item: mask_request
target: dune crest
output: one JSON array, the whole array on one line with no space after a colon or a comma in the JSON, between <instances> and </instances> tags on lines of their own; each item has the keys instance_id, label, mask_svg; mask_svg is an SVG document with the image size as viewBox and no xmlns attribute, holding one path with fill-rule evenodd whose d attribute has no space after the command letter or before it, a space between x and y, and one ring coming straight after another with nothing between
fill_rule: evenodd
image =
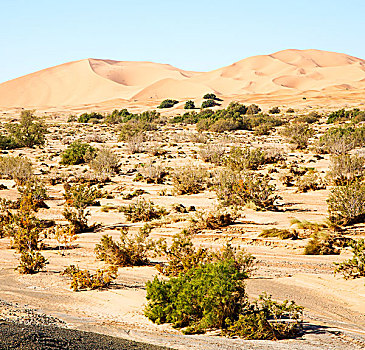
<instances>
[{"instance_id":1,"label":"dune crest","mask_svg":"<svg viewBox=\"0 0 365 350\"><path fill-rule=\"evenodd\" d=\"M268 55L253 56L234 63L228 66L208 72L185 71L169 65L150 62L137 62L91 59L76 61L49 68L8 81L0 84L0 107L55 107L88 105L113 100L140 100L173 98L177 99L200 98L206 92L214 92L219 95L229 97L257 94L276 94L280 92L296 95L302 92L309 91L361 90L365 89L365 60L344 54L318 50L299 50L291 49L281 51Z\"/></svg>"}]
</instances>

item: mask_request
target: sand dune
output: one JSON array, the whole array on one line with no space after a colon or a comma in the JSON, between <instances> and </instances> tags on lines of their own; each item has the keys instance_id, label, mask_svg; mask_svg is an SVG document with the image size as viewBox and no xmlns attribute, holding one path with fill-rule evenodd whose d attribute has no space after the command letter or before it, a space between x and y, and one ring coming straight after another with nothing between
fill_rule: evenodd
<instances>
[{"instance_id":1,"label":"sand dune","mask_svg":"<svg viewBox=\"0 0 365 350\"><path fill-rule=\"evenodd\" d=\"M338 90L363 90L365 86L365 60L344 54L317 50L283 50L270 55L253 56L219 69L208 72L195 72L182 70L167 64L90 59L72 62L49 68L0 84L0 107L55 107L88 105L113 100L158 100L166 98L184 99L189 98L199 98L206 92L214 92L219 95L232 97L259 94L271 95L280 91L293 96L305 91L332 92Z\"/></svg>"}]
</instances>

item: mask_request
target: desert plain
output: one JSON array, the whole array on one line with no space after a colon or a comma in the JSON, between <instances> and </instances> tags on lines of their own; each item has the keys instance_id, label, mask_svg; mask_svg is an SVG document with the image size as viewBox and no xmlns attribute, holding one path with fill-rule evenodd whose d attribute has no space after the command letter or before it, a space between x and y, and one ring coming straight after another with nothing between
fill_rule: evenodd
<instances>
[{"instance_id":1,"label":"desert plain","mask_svg":"<svg viewBox=\"0 0 365 350\"><path fill-rule=\"evenodd\" d=\"M48 262L44 270L35 274L20 274L15 270L20 256L11 246L11 238L0 238L0 300L0 319L30 321L33 314L39 314L40 323L48 323L44 315L49 315L56 325L105 334L175 349L362 349L365 345L365 281L363 277L345 280L341 274L334 274L335 262L342 262L352 257L351 247L343 247L338 254L320 255L305 255L304 250L311 238L311 229L301 227L297 222L325 223L328 218L328 198L333 186L327 180L332 154L318 152L317 140L334 125L326 123L328 114L340 108L364 110L365 74L365 61L347 55L309 50L286 50L272 55L252 57L221 69L206 73L188 72L166 65L89 59L51 68L0 84L0 118L2 127L7 123L18 121L22 109L35 109L34 114L46 123L48 130L44 146L1 151L2 155L26 157L31 161L35 174L46 186L48 197L45 201L47 208L40 208L36 214L39 219L52 220L58 224L67 224L63 214L66 204L63 184L83 180L92 183L97 177L89 163L74 165L60 165L62 152L75 140L86 142L96 149L109 148L117 158L120 166L107 181L100 181L99 188L105 195L97 199L98 204L86 207L90 214L88 222L97 226L93 231L79 233L69 249L63 249L52 235L44 239L45 249L41 251ZM212 145L222 150L222 157L229 154L231 147L259 148L282 155L279 163L261 165L256 172L268 175L278 197L274 208L259 210L251 205L240 207L230 225L212 229L205 227L191 237L195 246L219 250L227 241L255 257L255 269L246 281L246 291L250 298L256 298L265 291L276 300L293 300L304 308L304 333L297 338L277 341L251 340L221 337L216 330L200 335L184 335L169 324L155 325L142 312L147 301L145 283L159 274L154 265L166 262L165 256L151 256L149 266L119 267L117 277L108 289L73 291L70 287L70 279L60 273L71 264L93 271L106 265L95 258L94 247L106 233L117 241L122 227L129 227L130 234L135 234L146 222L130 222L119 208L143 199L166 209L164 217L149 222L153 227L149 238L171 240L173 235L190 226L200 214L215 213L223 209L213 185L206 185L195 194L175 194L173 174L181 168L204 169L213 177L225 165L204 161L202 151ZM224 109L233 101L246 105L256 103L265 114L276 105L281 111L272 117L287 118L291 124L298 117L316 113L319 119L309 125L314 131L305 149L295 149L280 132L285 126L274 127L268 134L261 135L251 130L239 130L216 132L210 130L198 131L195 124L170 122L177 115L184 115L184 102L192 99L197 107L201 104L205 93L215 93L221 101L212 110ZM104 116L122 107L133 113L156 110L161 114L156 129L144 132L144 138L136 140L121 140L119 126L98 121L94 123L79 123L76 118L83 113L97 112ZM318 189L301 192L295 182L289 187L281 179L290 167L309 168L316 172L326 185ZM2 177L1 199L15 200L20 196L14 179ZM299 239L284 239L259 236L264 230L274 228L299 233ZM343 237L359 239L365 237L365 227L362 222L344 228ZM164 170L169 174L161 183L155 183L135 175ZM167 97L180 101L173 108L155 109ZM363 154L363 148L357 147L352 153Z\"/></svg>"}]
</instances>

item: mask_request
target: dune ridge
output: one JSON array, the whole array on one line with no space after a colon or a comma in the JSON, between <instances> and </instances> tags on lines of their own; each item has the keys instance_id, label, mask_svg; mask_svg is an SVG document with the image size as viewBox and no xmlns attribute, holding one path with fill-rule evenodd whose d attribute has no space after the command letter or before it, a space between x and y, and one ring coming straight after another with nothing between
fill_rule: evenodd
<instances>
[{"instance_id":1,"label":"dune ridge","mask_svg":"<svg viewBox=\"0 0 365 350\"><path fill-rule=\"evenodd\" d=\"M200 98L205 92L213 92L221 96L251 96L255 94L277 95L281 93L294 96L303 92L334 93L338 91L365 91L365 60L345 54L311 49L307 50L288 49L271 54L249 57L222 68L207 72L186 71L167 64L148 62L137 62L96 59L87 59L75 61L44 69L0 84L0 107L54 107L87 105L114 100L136 101L141 100L158 100L166 98L184 99L189 98Z\"/></svg>"}]
</instances>

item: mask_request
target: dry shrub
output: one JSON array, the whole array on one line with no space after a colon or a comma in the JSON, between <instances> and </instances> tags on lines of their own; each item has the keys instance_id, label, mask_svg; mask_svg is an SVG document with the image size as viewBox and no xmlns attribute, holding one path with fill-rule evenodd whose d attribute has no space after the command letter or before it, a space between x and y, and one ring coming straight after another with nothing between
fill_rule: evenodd
<instances>
[{"instance_id":1,"label":"dry shrub","mask_svg":"<svg viewBox=\"0 0 365 350\"><path fill-rule=\"evenodd\" d=\"M21 252L20 263L17 268L18 272L22 274L32 274L36 273L40 271L44 268L47 263L47 260L37 251L31 250L27 250L29 251L23 251Z\"/></svg>"},{"instance_id":2,"label":"dry shrub","mask_svg":"<svg viewBox=\"0 0 365 350\"><path fill-rule=\"evenodd\" d=\"M261 165L265 164L266 156L265 152L260 148L251 148L247 147L243 148L239 147L232 147L229 154L225 160L225 165L231 169L239 171L244 170L255 170Z\"/></svg>"},{"instance_id":3,"label":"dry shrub","mask_svg":"<svg viewBox=\"0 0 365 350\"><path fill-rule=\"evenodd\" d=\"M337 225L351 225L360 222L364 222L365 216L365 183L358 181L353 182L342 186L338 186L333 188L327 201L328 203L329 218L331 222Z\"/></svg>"},{"instance_id":4,"label":"dry shrub","mask_svg":"<svg viewBox=\"0 0 365 350\"><path fill-rule=\"evenodd\" d=\"M202 212L197 212L193 218L191 218L191 230L196 231L207 229L217 229L231 225L234 221L235 215L224 210L214 210L216 211Z\"/></svg>"},{"instance_id":5,"label":"dry shrub","mask_svg":"<svg viewBox=\"0 0 365 350\"><path fill-rule=\"evenodd\" d=\"M336 156L331 157L330 169L328 173L328 177L334 185L344 185L358 179L362 178L364 174L364 169L365 161L364 157L362 157L355 155L353 156L349 154L341 154Z\"/></svg>"},{"instance_id":6,"label":"dry shrub","mask_svg":"<svg viewBox=\"0 0 365 350\"><path fill-rule=\"evenodd\" d=\"M168 174L168 171L160 164L154 164L151 160L150 162L146 164L139 169L140 173L143 177L143 179L147 181L147 183L154 183L159 184L163 183L165 178Z\"/></svg>"},{"instance_id":7,"label":"dry shrub","mask_svg":"<svg viewBox=\"0 0 365 350\"><path fill-rule=\"evenodd\" d=\"M207 143L208 139L207 136L202 133L191 133L189 136L189 138L190 142L195 143L203 143L203 144Z\"/></svg>"},{"instance_id":8,"label":"dry shrub","mask_svg":"<svg viewBox=\"0 0 365 350\"><path fill-rule=\"evenodd\" d=\"M165 208L157 206L151 201L146 201L145 199L141 199L127 206L122 206L118 209L124 213L128 221L135 222L143 221L145 222L150 221L155 219L159 219L163 216L167 214L167 212Z\"/></svg>"},{"instance_id":9,"label":"dry shrub","mask_svg":"<svg viewBox=\"0 0 365 350\"><path fill-rule=\"evenodd\" d=\"M127 141L127 149L130 154L141 153L145 151L145 148L143 144L144 140L144 135L142 134L137 134L127 138L126 143Z\"/></svg>"},{"instance_id":10,"label":"dry shrub","mask_svg":"<svg viewBox=\"0 0 365 350\"><path fill-rule=\"evenodd\" d=\"M0 174L5 177L12 179L19 185L23 185L31 179L33 175L32 164L27 158L23 158L19 156L16 157L12 156L0 157Z\"/></svg>"},{"instance_id":11,"label":"dry shrub","mask_svg":"<svg viewBox=\"0 0 365 350\"><path fill-rule=\"evenodd\" d=\"M121 229L120 242L115 242L109 235L103 235L99 244L96 245L95 249L96 257L108 264L109 264L121 267L130 266L140 266L149 264L148 254L155 248L155 244L153 240L149 239L149 235L151 231L151 226L146 225L139 229L138 233L133 237L129 237L128 228Z\"/></svg>"},{"instance_id":12,"label":"dry shrub","mask_svg":"<svg viewBox=\"0 0 365 350\"><path fill-rule=\"evenodd\" d=\"M174 188L174 193L178 195L189 194L194 194L198 193L202 191L206 188L207 183L208 175L207 171L203 168L199 167L186 166L176 169L172 176Z\"/></svg>"},{"instance_id":13,"label":"dry shrub","mask_svg":"<svg viewBox=\"0 0 365 350\"><path fill-rule=\"evenodd\" d=\"M73 227L69 225L66 226L56 225L54 229L54 235L56 240L59 244L59 248L60 250L62 246L64 250L70 249L72 247L72 243L76 240L77 240L77 236L75 232Z\"/></svg>"},{"instance_id":14,"label":"dry shrub","mask_svg":"<svg viewBox=\"0 0 365 350\"><path fill-rule=\"evenodd\" d=\"M320 175L315 171L308 171L307 173L297 179L296 184L297 188L297 192L304 193L302 192L307 192L311 190L315 191L316 190L324 189L327 187L326 186Z\"/></svg>"},{"instance_id":15,"label":"dry shrub","mask_svg":"<svg viewBox=\"0 0 365 350\"><path fill-rule=\"evenodd\" d=\"M294 123L290 125L285 126L282 130L280 134L287 138L288 142L292 144L297 149L305 149L308 145L309 139L314 135L314 131L308 124L304 123Z\"/></svg>"},{"instance_id":16,"label":"dry shrub","mask_svg":"<svg viewBox=\"0 0 365 350\"><path fill-rule=\"evenodd\" d=\"M118 270L117 266L110 266L105 269L98 269L95 274L90 273L90 271L86 270L81 270L77 266L71 265L65 269L62 274L68 276L72 278L71 284L71 288L75 291L85 290L90 289L90 290L99 289L104 289L109 287L112 282L116 279Z\"/></svg>"},{"instance_id":17,"label":"dry shrub","mask_svg":"<svg viewBox=\"0 0 365 350\"><path fill-rule=\"evenodd\" d=\"M223 146L218 144L207 144L207 145L200 147L198 153L200 157L204 162L208 162L212 163L216 165L222 165L225 154L225 150Z\"/></svg>"},{"instance_id":18,"label":"dry shrub","mask_svg":"<svg viewBox=\"0 0 365 350\"><path fill-rule=\"evenodd\" d=\"M298 235L296 231L295 230L291 231L284 229L270 228L272 229L264 229L259 236L265 238L271 238L290 239L297 239L298 237Z\"/></svg>"},{"instance_id":19,"label":"dry shrub","mask_svg":"<svg viewBox=\"0 0 365 350\"><path fill-rule=\"evenodd\" d=\"M119 161L117 156L108 148L105 147L97 151L96 157L90 162L90 168L100 177L104 179L109 177L117 172L119 168Z\"/></svg>"},{"instance_id":20,"label":"dry shrub","mask_svg":"<svg viewBox=\"0 0 365 350\"><path fill-rule=\"evenodd\" d=\"M275 186L270 184L270 178L267 176L263 176L259 174L247 172L237 172L226 169L218 172L215 179L215 190L218 198L222 205L229 206L244 206L252 202L257 209L271 209L275 208L275 201L281 197L275 194Z\"/></svg>"},{"instance_id":21,"label":"dry shrub","mask_svg":"<svg viewBox=\"0 0 365 350\"><path fill-rule=\"evenodd\" d=\"M327 231L320 231L312 233L311 239L308 243L305 248L304 254L309 255L323 255L340 254L340 248L341 248L347 245L349 240L345 237L339 236Z\"/></svg>"}]
</instances>

